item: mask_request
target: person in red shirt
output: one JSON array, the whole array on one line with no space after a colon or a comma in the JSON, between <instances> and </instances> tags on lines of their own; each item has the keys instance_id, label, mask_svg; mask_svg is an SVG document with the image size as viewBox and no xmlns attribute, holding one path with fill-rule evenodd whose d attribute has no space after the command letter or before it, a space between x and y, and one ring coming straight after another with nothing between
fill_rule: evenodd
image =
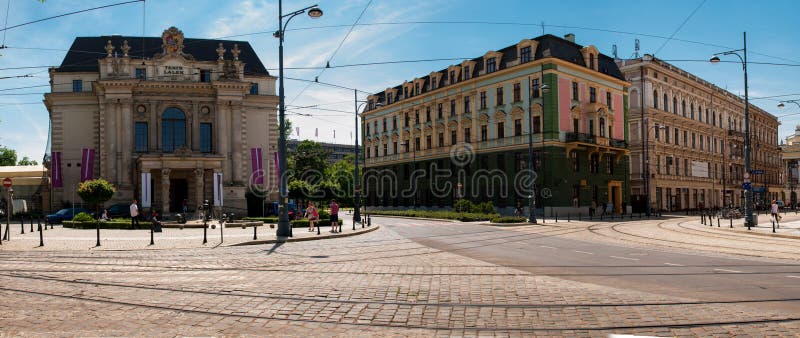
<instances>
[{"instance_id":1,"label":"person in red shirt","mask_svg":"<svg viewBox=\"0 0 800 338\"><path fill-rule=\"evenodd\" d=\"M338 217L339 207L335 200L331 200L330 207L330 219L332 230L330 231L334 233L341 232L341 225L339 225ZM338 226L338 230L337 232L337 228Z\"/></svg>"}]
</instances>

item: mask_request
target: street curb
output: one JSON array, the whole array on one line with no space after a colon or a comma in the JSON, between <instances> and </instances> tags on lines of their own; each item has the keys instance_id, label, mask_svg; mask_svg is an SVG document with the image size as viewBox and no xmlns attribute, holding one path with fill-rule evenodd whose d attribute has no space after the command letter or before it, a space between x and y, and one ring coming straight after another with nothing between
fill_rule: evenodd
<instances>
[{"instance_id":1,"label":"street curb","mask_svg":"<svg viewBox=\"0 0 800 338\"><path fill-rule=\"evenodd\" d=\"M800 236L798 236L782 234L774 233L776 234L771 233L755 232L751 230L739 229L734 228L734 230L733 231L742 233L747 234L751 234L759 236L772 237L784 238L789 239L793 239L800 240Z\"/></svg>"},{"instance_id":2,"label":"street curb","mask_svg":"<svg viewBox=\"0 0 800 338\"><path fill-rule=\"evenodd\" d=\"M321 235L318 237L311 237L289 238L276 239L270 240L258 240L254 241L244 242L228 245L228 247L243 246L251 245L270 244L290 242L299 242L317 240L337 238L344 237L349 237L367 233L377 230L381 227L378 224L363 231L361 231L340 234L332 235Z\"/></svg>"},{"instance_id":3,"label":"street curb","mask_svg":"<svg viewBox=\"0 0 800 338\"><path fill-rule=\"evenodd\" d=\"M457 220L448 219L428 218L415 217L405 216L396 216L384 215L374 214L370 214L368 215L373 215L377 217L396 218L401 219L409 219L422 220L441 221L445 221L455 223L471 223L469 222L464 222Z\"/></svg>"}]
</instances>

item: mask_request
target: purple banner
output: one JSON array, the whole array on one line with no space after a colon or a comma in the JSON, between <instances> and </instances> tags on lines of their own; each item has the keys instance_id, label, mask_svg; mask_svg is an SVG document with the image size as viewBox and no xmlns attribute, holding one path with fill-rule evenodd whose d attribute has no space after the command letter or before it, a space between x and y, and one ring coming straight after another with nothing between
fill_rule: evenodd
<instances>
[{"instance_id":1,"label":"purple banner","mask_svg":"<svg viewBox=\"0 0 800 338\"><path fill-rule=\"evenodd\" d=\"M52 152L51 159L51 178L52 188L58 188L63 187L63 183L61 167L61 152Z\"/></svg>"},{"instance_id":2,"label":"purple banner","mask_svg":"<svg viewBox=\"0 0 800 338\"><path fill-rule=\"evenodd\" d=\"M251 184L264 184L264 176L262 154L262 148L251 148L251 165L253 176L252 174Z\"/></svg>"},{"instance_id":3,"label":"purple banner","mask_svg":"<svg viewBox=\"0 0 800 338\"><path fill-rule=\"evenodd\" d=\"M93 179L93 166L95 153L95 149L84 148L82 151L81 174L81 182Z\"/></svg>"},{"instance_id":4,"label":"purple banner","mask_svg":"<svg viewBox=\"0 0 800 338\"><path fill-rule=\"evenodd\" d=\"M280 178L280 170L279 157L277 152L274 153L274 159L276 176L279 180Z\"/></svg>"}]
</instances>

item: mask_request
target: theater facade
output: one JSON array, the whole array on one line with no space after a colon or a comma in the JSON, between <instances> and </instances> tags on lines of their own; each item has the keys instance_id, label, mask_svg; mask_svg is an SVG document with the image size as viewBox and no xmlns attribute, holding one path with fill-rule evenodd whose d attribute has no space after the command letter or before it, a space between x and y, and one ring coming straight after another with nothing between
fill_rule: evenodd
<instances>
[{"instance_id":1,"label":"theater facade","mask_svg":"<svg viewBox=\"0 0 800 338\"><path fill-rule=\"evenodd\" d=\"M185 202L192 211L206 199L232 210L245 209L249 198L274 199L276 182L274 167L274 154L277 150L277 97L275 93L275 77L270 75L248 42L238 41L185 38L179 29L170 26L160 37L105 36L76 38L59 67L50 69L51 91L43 98L51 120L49 171L51 175L54 205L70 201L81 202L74 191L82 180L104 177L119 189L112 202L128 203L136 197L142 207L168 212L178 212Z\"/></svg>"}]
</instances>

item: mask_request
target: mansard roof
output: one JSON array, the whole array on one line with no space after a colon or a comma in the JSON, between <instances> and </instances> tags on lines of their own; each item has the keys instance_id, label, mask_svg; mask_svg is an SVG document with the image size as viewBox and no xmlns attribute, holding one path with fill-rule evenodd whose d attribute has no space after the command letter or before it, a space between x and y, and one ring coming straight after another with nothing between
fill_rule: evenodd
<instances>
[{"instance_id":1,"label":"mansard roof","mask_svg":"<svg viewBox=\"0 0 800 338\"><path fill-rule=\"evenodd\" d=\"M163 52L161 37L140 37L112 35L114 36L82 37L77 37L60 65L55 71L62 72L99 72L97 59L105 58L106 54L104 48L110 39L115 49L116 53L121 54L120 49L126 39L130 47L129 56L135 59L141 59L144 51L144 57L150 59ZM185 38L183 44L183 53L191 55L194 60L203 61L215 61L219 58L216 50L221 42L226 50L225 59L232 59L231 51L236 43L240 51L239 60L245 64L244 75L270 75L249 43L244 41Z\"/></svg>"}]
</instances>

